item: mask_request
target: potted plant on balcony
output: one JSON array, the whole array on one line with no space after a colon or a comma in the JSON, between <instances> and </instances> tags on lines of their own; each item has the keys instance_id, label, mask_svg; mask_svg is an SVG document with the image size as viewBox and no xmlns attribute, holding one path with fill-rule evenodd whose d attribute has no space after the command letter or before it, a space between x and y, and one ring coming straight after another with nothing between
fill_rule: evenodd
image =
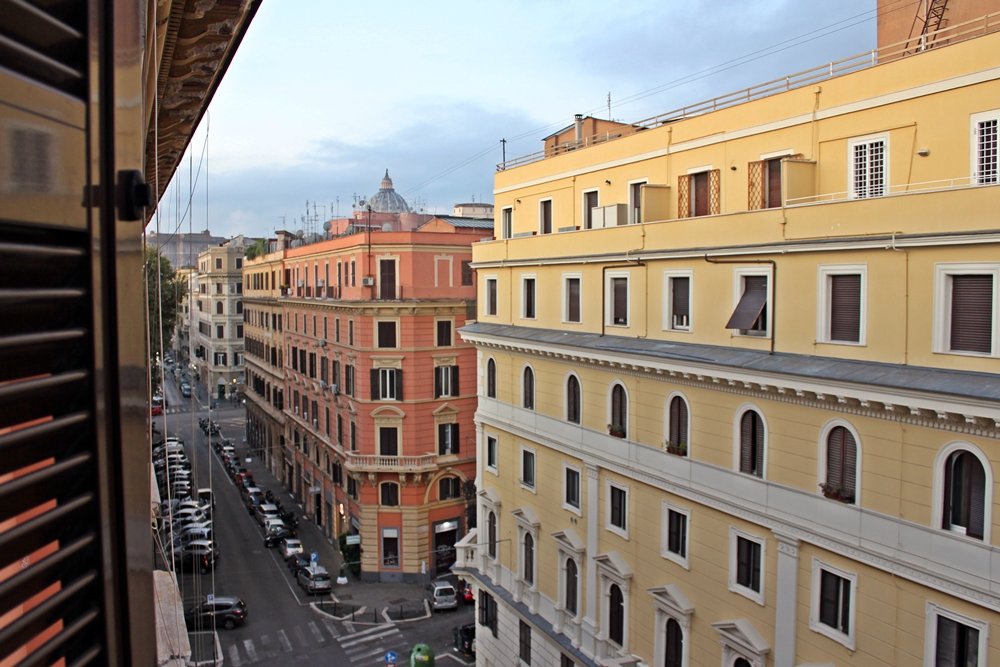
<instances>
[{"instance_id":1,"label":"potted plant on balcony","mask_svg":"<svg viewBox=\"0 0 1000 667\"><path fill-rule=\"evenodd\" d=\"M626 434L624 426L620 424L608 424L608 431L611 436L619 438L624 438Z\"/></svg>"},{"instance_id":2,"label":"potted plant on balcony","mask_svg":"<svg viewBox=\"0 0 1000 667\"><path fill-rule=\"evenodd\" d=\"M853 503L855 498L854 493L851 491L829 483L821 483L819 486L822 493L825 497L845 503Z\"/></svg>"},{"instance_id":3,"label":"potted plant on balcony","mask_svg":"<svg viewBox=\"0 0 1000 667\"><path fill-rule=\"evenodd\" d=\"M676 443L666 439L665 443L666 449L668 453L683 457L687 455L687 447L686 443Z\"/></svg>"}]
</instances>

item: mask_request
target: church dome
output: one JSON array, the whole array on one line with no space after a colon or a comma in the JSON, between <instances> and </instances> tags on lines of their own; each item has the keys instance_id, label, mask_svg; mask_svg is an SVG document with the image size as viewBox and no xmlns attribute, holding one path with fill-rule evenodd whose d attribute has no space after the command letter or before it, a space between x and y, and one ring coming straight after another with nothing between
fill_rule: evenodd
<instances>
[{"instance_id":1,"label":"church dome","mask_svg":"<svg viewBox=\"0 0 1000 667\"><path fill-rule=\"evenodd\" d=\"M387 169L385 175L381 182L380 188L378 192L370 198L369 203L373 212L388 213L410 213L410 208L405 200L402 196L395 192L391 178L390 178Z\"/></svg>"}]
</instances>

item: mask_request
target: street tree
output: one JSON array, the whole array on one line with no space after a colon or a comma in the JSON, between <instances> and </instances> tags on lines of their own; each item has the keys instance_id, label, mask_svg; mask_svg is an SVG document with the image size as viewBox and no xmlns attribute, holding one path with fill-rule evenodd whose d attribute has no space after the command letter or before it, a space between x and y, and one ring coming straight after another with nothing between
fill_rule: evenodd
<instances>
[{"instance_id":1,"label":"street tree","mask_svg":"<svg viewBox=\"0 0 1000 667\"><path fill-rule=\"evenodd\" d=\"M149 352L150 365L153 366L158 358L162 359L163 355L161 347L169 350L174 329L186 288L183 280L177 277L176 273L169 260L152 248L146 247L144 261L147 298L147 315L150 335Z\"/></svg>"}]
</instances>

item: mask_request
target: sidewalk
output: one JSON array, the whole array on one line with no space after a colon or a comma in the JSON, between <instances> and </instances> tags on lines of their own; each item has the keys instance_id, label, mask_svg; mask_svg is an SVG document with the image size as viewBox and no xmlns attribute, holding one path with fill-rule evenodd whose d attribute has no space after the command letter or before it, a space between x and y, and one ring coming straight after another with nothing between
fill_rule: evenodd
<instances>
[{"instance_id":1,"label":"sidewalk","mask_svg":"<svg viewBox=\"0 0 1000 667\"><path fill-rule=\"evenodd\" d=\"M319 604L319 597L314 605L320 611L329 615L359 623L383 623L396 620L401 616L413 618L420 608L426 610L424 586L420 584L365 582L355 580L348 571L349 583L342 585L334 585L332 596L336 606L331 603ZM250 463L243 463L251 472L256 485L264 491L271 490L286 509L291 511L299 518L298 533L307 554L316 553L318 563L328 570L332 578L336 579L343 561L338 545L322 534L321 529L310 516L305 516L303 507L283 486L267 468L263 459L252 455L241 435L233 440L242 460L251 459ZM219 418L231 417L236 410L218 410ZM429 611L419 616L424 618Z\"/></svg>"}]
</instances>

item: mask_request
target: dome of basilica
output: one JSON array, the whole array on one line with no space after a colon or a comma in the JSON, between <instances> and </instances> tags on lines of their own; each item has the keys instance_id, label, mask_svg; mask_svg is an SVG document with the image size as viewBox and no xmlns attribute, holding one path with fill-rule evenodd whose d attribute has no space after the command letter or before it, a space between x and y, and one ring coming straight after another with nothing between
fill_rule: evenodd
<instances>
[{"instance_id":1,"label":"dome of basilica","mask_svg":"<svg viewBox=\"0 0 1000 667\"><path fill-rule=\"evenodd\" d=\"M370 198L368 202L373 212L388 213L410 213L410 208L404 198L394 190L392 181L388 173L387 169L384 178L382 179L379 191Z\"/></svg>"}]
</instances>

